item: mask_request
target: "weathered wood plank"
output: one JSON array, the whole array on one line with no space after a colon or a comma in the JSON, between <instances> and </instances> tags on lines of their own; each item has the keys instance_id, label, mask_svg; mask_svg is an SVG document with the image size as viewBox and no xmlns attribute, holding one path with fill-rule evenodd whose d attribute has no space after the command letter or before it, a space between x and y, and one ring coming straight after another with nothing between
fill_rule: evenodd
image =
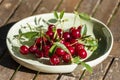
<instances>
[{"instance_id":1,"label":"weathered wood plank","mask_svg":"<svg viewBox=\"0 0 120 80\"><path fill-rule=\"evenodd\" d=\"M38 75L35 80L56 80L59 75L57 74L49 74L42 73L38 74Z\"/></svg>"},{"instance_id":2,"label":"weathered wood plank","mask_svg":"<svg viewBox=\"0 0 120 80\"><path fill-rule=\"evenodd\" d=\"M0 0L0 4L2 1L4 0Z\"/></svg>"},{"instance_id":3,"label":"weathered wood plank","mask_svg":"<svg viewBox=\"0 0 120 80\"><path fill-rule=\"evenodd\" d=\"M0 80L10 80L10 79L15 71L19 65L19 64L15 62L12 58L11 56L10 58L9 52L6 52L6 53L0 61Z\"/></svg>"},{"instance_id":4,"label":"weathered wood plank","mask_svg":"<svg viewBox=\"0 0 120 80\"><path fill-rule=\"evenodd\" d=\"M71 0L67 1L69 0L63 0L63 2L59 9L57 10L60 11L64 10L66 12L73 12L79 5L77 4L79 4L81 0L73 0L75 1Z\"/></svg>"},{"instance_id":5,"label":"weathered wood plank","mask_svg":"<svg viewBox=\"0 0 120 80\"><path fill-rule=\"evenodd\" d=\"M109 27L112 32L114 38L114 42L112 50L110 55L117 57L120 57L120 51L119 53L120 45L120 5L119 8L116 14L117 15L114 15L112 19L110 25L109 23Z\"/></svg>"},{"instance_id":6,"label":"weathered wood plank","mask_svg":"<svg viewBox=\"0 0 120 80\"><path fill-rule=\"evenodd\" d=\"M109 18L113 12L115 7L116 7L117 4L118 6L119 0L103 0L101 4L97 9L97 10L94 15L94 17L100 20L105 23L107 23L107 22Z\"/></svg>"},{"instance_id":7,"label":"weathered wood plank","mask_svg":"<svg viewBox=\"0 0 120 80\"><path fill-rule=\"evenodd\" d=\"M97 7L95 6L99 4L101 0L83 0L81 3L80 7L78 8L78 12L81 12L86 13L90 15L94 12L94 8Z\"/></svg>"},{"instance_id":8,"label":"weathered wood plank","mask_svg":"<svg viewBox=\"0 0 120 80\"><path fill-rule=\"evenodd\" d=\"M107 59L93 68L93 73L92 74L88 72L87 72L83 75L82 80L102 80L103 76L104 76L106 71L110 64L113 58L114 57L108 57Z\"/></svg>"},{"instance_id":9,"label":"weathered wood plank","mask_svg":"<svg viewBox=\"0 0 120 80\"><path fill-rule=\"evenodd\" d=\"M34 14L35 15L36 14L47 13L53 11L56 6L58 6L58 5L60 1L61 0L53 0L55 1L51 0L46 0L48 1L44 0L43 0L41 4Z\"/></svg>"},{"instance_id":10,"label":"weathered wood plank","mask_svg":"<svg viewBox=\"0 0 120 80\"><path fill-rule=\"evenodd\" d=\"M1 3L0 8L0 26L4 25L6 22L14 12L16 8L17 8L20 3L20 0L5 0Z\"/></svg>"},{"instance_id":11,"label":"weathered wood plank","mask_svg":"<svg viewBox=\"0 0 120 80\"><path fill-rule=\"evenodd\" d=\"M12 80L32 80L37 72L31 70L24 67L20 67L20 68L15 74L12 78Z\"/></svg>"},{"instance_id":12,"label":"weathered wood plank","mask_svg":"<svg viewBox=\"0 0 120 80\"><path fill-rule=\"evenodd\" d=\"M67 76L65 76L65 75L61 77L60 80L76 80L75 77Z\"/></svg>"},{"instance_id":13,"label":"weathered wood plank","mask_svg":"<svg viewBox=\"0 0 120 80\"><path fill-rule=\"evenodd\" d=\"M14 12L14 14L10 19L8 22L8 23L15 22L19 20L29 16L32 15L32 14L36 9L41 2L41 0L33 0L35 1L31 0L27 1L29 0L23 0L21 3L21 4L18 9Z\"/></svg>"},{"instance_id":14,"label":"weathered wood plank","mask_svg":"<svg viewBox=\"0 0 120 80\"><path fill-rule=\"evenodd\" d=\"M120 80L120 58L115 58L115 59L112 65L111 66L111 67L108 72L104 80Z\"/></svg>"}]
</instances>

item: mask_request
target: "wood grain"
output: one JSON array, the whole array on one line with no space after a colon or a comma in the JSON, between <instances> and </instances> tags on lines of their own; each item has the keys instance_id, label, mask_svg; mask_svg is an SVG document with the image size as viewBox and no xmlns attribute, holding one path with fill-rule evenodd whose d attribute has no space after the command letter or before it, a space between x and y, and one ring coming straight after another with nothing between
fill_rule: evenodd
<instances>
[{"instance_id":1,"label":"wood grain","mask_svg":"<svg viewBox=\"0 0 120 80\"><path fill-rule=\"evenodd\" d=\"M6 53L2 58L0 61L0 80L9 80L10 79L17 68L19 66L18 63L15 62L12 58L11 56L10 58L9 52L6 52Z\"/></svg>"},{"instance_id":2,"label":"wood grain","mask_svg":"<svg viewBox=\"0 0 120 80\"><path fill-rule=\"evenodd\" d=\"M80 7L78 8L78 12L81 12L86 13L90 15L93 13L94 9L99 2L100 4L100 0L83 0L81 3Z\"/></svg>"},{"instance_id":3,"label":"wood grain","mask_svg":"<svg viewBox=\"0 0 120 80\"><path fill-rule=\"evenodd\" d=\"M95 15L94 13L94 17L100 20L105 23L107 23L107 22L109 18L113 12L116 5L118 5L119 1L120 0L103 0L99 7L97 9Z\"/></svg>"},{"instance_id":4,"label":"wood grain","mask_svg":"<svg viewBox=\"0 0 120 80\"><path fill-rule=\"evenodd\" d=\"M65 10L63 11L68 12L73 12L74 11L77 6L78 8L78 4L79 4L81 0L73 0L75 1L71 0L67 1L69 0L63 0L63 2L58 10L59 11Z\"/></svg>"},{"instance_id":5,"label":"wood grain","mask_svg":"<svg viewBox=\"0 0 120 80\"><path fill-rule=\"evenodd\" d=\"M31 0L27 1L29 0L23 0L21 3L21 4L17 10L15 11L13 15L8 22L8 23L15 22L19 20L29 16L32 15L32 14L36 9L40 3L42 1L40 0L33 0L35 1Z\"/></svg>"},{"instance_id":6,"label":"wood grain","mask_svg":"<svg viewBox=\"0 0 120 80\"><path fill-rule=\"evenodd\" d=\"M93 73L92 74L88 72L86 72L82 78L82 80L102 80L102 79L105 74L105 73L109 66L113 58L112 57L108 57L107 59L93 68Z\"/></svg>"},{"instance_id":7,"label":"wood grain","mask_svg":"<svg viewBox=\"0 0 120 80\"><path fill-rule=\"evenodd\" d=\"M34 14L34 15L37 14L46 13L50 12L54 10L57 5L58 7L59 2L61 1L59 0L53 0L55 1L51 0L46 0L48 1L44 0L43 0L41 4L38 8Z\"/></svg>"},{"instance_id":8,"label":"wood grain","mask_svg":"<svg viewBox=\"0 0 120 80\"><path fill-rule=\"evenodd\" d=\"M114 42L113 47L111 53L111 55L116 57L120 57L120 51L119 53L120 45L120 5L119 8L117 12L112 19L110 24L109 27L112 32L114 38Z\"/></svg>"},{"instance_id":9,"label":"wood grain","mask_svg":"<svg viewBox=\"0 0 120 80\"><path fill-rule=\"evenodd\" d=\"M39 76L37 76L35 80L56 80L59 75L57 74L50 74L40 73Z\"/></svg>"},{"instance_id":10,"label":"wood grain","mask_svg":"<svg viewBox=\"0 0 120 80\"><path fill-rule=\"evenodd\" d=\"M20 67L20 68L15 74L12 78L12 80L32 80L37 72L31 70L24 67Z\"/></svg>"},{"instance_id":11,"label":"wood grain","mask_svg":"<svg viewBox=\"0 0 120 80\"><path fill-rule=\"evenodd\" d=\"M65 75L61 77L60 80L76 80L75 77L67 76L65 76Z\"/></svg>"},{"instance_id":12,"label":"wood grain","mask_svg":"<svg viewBox=\"0 0 120 80\"><path fill-rule=\"evenodd\" d=\"M20 3L20 0L5 0L1 3L0 8L0 26L4 25L6 22L14 12Z\"/></svg>"},{"instance_id":13,"label":"wood grain","mask_svg":"<svg viewBox=\"0 0 120 80\"><path fill-rule=\"evenodd\" d=\"M115 59L112 65L111 66L111 67L108 72L104 80L120 80L120 58L115 58Z\"/></svg>"}]
</instances>

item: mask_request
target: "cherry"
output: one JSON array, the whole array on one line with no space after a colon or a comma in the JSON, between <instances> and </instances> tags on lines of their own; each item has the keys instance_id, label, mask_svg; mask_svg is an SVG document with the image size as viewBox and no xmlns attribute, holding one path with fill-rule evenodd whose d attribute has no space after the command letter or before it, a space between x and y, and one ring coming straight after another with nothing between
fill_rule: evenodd
<instances>
[{"instance_id":1,"label":"cherry","mask_svg":"<svg viewBox=\"0 0 120 80\"><path fill-rule=\"evenodd\" d=\"M68 32L64 32L63 34L63 38L67 41L71 40L70 39L70 33Z\"/></svg>"},{"instance_id":2,"label":"cherry","mask_svg":"<svg viewBox=\"0 0 120 80\"><path fill-rule=\"evenodd\" d=\"M71 31L75 29L75 27L72 27L68 30L71 32L73 32Z\"/></svg>"},{"instance_id":3,"label":"cherry","mask_svg":"<svg viewBox=\"0 0 120 80\"><path fill-rule=\"evenodd\" d=\"M76 39L81 37L80 32L78 29L73 29L71 32L71 34L72 38Z\"/></svg>"},{"instance_id":4,"label":"cherry","mask_svg":"<svg viewBox=\"0 0 120 80\"><path fill-rule=\"evenodd\" d=\"M41 38L37 38L35 41L37 46L41 46L39 45L42 44L42 38L40 37Z\"/></svg>"},{"instance_id":5,"label":"cherry","mask_svg":"<svg viewBox=\"0 0 120 80\"><path fill-rule=\"evenodd\" d=\"M58 65L60 62L60 60L58 56L56 55L52 55L54 56L50 57L50 63L53 65Z\"/></svg>"},{"instance_id":6,"label":"cherry","mask_svg":"<svg viewBox=\"0 0 120 80\"><path fill-rule=\"evenodd\" d=\"M79 41L76 39L71 39L70 42L71 44L75 44Z\"/></svg>"},{"instance_id":7,"label":"cherry","mask_svg":"<svg viewBox=\"0 0 120 80\"><path fill-rule=\"evenodd\" d=\"M23 45L20 47L20 53L24 55L27 55L29 52L29 48L27 46Z\"/></svg>"},{"instance_id":8,"label":"cherry","mask_svg":"<svg viewBox=\"0 0 120 80\"><path fill-rule=\"evenodd\" d=\"M62 29L57 29L58 36L61 37L63 33Z\"/></svg>"},{"instance_id":9,"label":"cherry","mask_svg":"<svg viewBox=\"0 0 120 80\"><path fill-rule=\"evenodd\" d=\"M38 50L37 49L35 53L36 57L40 58L44 56L44 55L43 51Z\"/></svg>"},{"instance_id":10,"label":"cherry","mask_svg":"<svg viewBox=\"0 0 120 80\"><path fill-rule=\"evenodd\" d=\"M49 57L49 52L50 46L49 45L45 45L44 47L43 45L44 57Z\"/></svg>"},{"instance_id":11,"label":"cherry","mask_svg":"<svg viewBox=\"0 0 120 80\"><path fill-rule=\"evenodd\" d=\"M87 53L85 49L80 49L77 53L79 57L83 59L87 57Z\"/></svg>"},{"instance_id":12,"label":"cherry","mask_svg":"<svg viewBox=\"0 0 120 80\"><path fill-rule=\"evenodd\" d=\"M74 55L75 51L74 47L70 46L67 47L71 54L72 55Z\"/></svg>"},{"instance_id":13,"label":"cherry","mask_svg":"<svg viewBox=\"0 0 120 80\"><path fill-rule=\"evenodd\" d=\"M80 50L85 48L84 47L83 44L82 44L79 43L75 44L75 51L76 53Z\"/></svg>"},{"instance_id":14,"label":"cherry","mask_svg":"<svg viewBox=\"0 0 120 80\"><path fill-rule=\"evenodd\" d=\"M49 30L46 32L46 36L47 35L52 39L54 34L51 30Z\"/></svg>"},{"instance_id":15,"label":"cherry","mask_svg":"<svg viewBox=\"0 0 120 80\"><path fill-rule=\"evenodd\" d=\"M67 63L69 63L71 61L71 57L70 54L66 53L66 54L62 56L63 61Z\"/></svg>"},{"instance_id":16,"label":"cherry","mask_svg":"<svg viewBox=\"0 0 120 80\"><path fill-rule=\"evenodd\" d=\"M55 52L58 56L62 56L66 53L65 52L63 49L59 48L57 48Z\"/></svg>"},{"instance_id":17,"label":"cherry","mask_svg":"<svg viewBox=\"0 0 120 80\"><path fill-rule=\"evenodd\" d=\"M65 42L65 40L63 39L59 41L61 42L60 43L64 44Z\"/></svg>"},{"instance_id":18,"label":"cherry","mask_svg":"<svg viewBox=\"0 0 120 80\"><path fill-rule=\"evenodd\" d=\"M52 31L54 27L54 25L50 24L48 27L48 31Z\"/></svg>"},{"instance_id":19,"label":"cherry","mask_svg":"<svg viewBox=\"0 0 120 80\"><path fill-rule=\"evenodd\" d=\"M81 24L79 27L78 25L78 29L80 32L82 28Z\"/></svg>"},{"instance_id":20,"label":"cherry","mask_svg":"<svg viewBox=\"0 0 120 80\"><path fill-rule=\"evenodd\" d=\"M71 43L67 42L62 43L67 47L71 46L70 45L70 44Z\"/></svg>"},{"instance_id":21,"label":"cherry","mask_svg":"<svg viewBox=\"0 0 120 80\"><path fill-rule=\"evenodd\" d=\"M32 53L35 53L38 48L36 45L33 45L29 47L29 51Z\"/></svg>"}]
</instances>

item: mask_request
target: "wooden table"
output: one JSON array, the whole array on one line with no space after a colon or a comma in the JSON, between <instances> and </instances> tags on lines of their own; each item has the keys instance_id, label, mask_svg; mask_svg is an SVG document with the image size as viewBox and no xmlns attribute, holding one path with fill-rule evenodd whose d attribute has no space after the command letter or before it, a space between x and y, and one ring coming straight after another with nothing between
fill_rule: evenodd
<instances>
[{"instance_id":1,"label":"wooden table","mask_svg":"<svg viewBox=\"0 0 120 80\"><path fill-rule=\"evenodd\" d=\"M0 80L120 80L120 50L119 52L120 46L120 0L0 0L0 44ZM112 32L114 37L114 45L110 54L108 58L100 64L93 68L93 72L92 74L86 71L81 71L78 65L77 69L71 73L65 74L49 74L33 71L22 66L14 61L9 54L8 50L7 49L5 41L7 32L12 25L17 21L24 18L29 16L38 14L51 12L53 11L55 10L59 11L64 10L67 12L72 12L75 10L79 12L84 12L100 20L106 24Z\"/></svg>"}]
</instances>

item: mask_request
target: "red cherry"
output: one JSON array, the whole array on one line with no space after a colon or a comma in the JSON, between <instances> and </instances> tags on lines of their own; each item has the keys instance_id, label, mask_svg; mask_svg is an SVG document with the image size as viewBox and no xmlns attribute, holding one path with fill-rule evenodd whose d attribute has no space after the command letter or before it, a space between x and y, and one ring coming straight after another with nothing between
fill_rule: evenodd
<instances>
[{"instance_id":1,"label":"red cherry","mask_svg":"<svg viewBox=\"0 0 120 80\"><path fill-rule=\"evenodd\" d=\"M85 48L84 47L83 44L82 44L79 43L75 44L75 51L76 53L80 50Z\"/></svg>"},{"instance_id":2,"label":"red cherry","mask_svg":"<svg viewBox=\"0 0 120 80\"><path fill-rule=\"evenodd\" d=\"M85 49L82 49L77 52L79 57L83 59L87 57L87 53Z\"/></svg>"},{"instance_id":3,"label":"red cherry","mask_svg":"<svg viewBox=\"0 0 120 80\"><path fill-rule=\"evenodd\" d=\"M37 49L35 53L36 57L40 58L44 56L44 55L43 51L38 50Z\"/></svg>"},{"instance_id":4,"label":"red cherry","mask_svg":"<svg viewBox=\"0 0 120 80\"><path fill-rule=\"evenodd\" d=\"M48 35L52 40L54 33L52 31L48 30L46 33L46 35Z\"/></svg>"},{"instance_id":5,"label":"red cherry","mask_svg":"<svg viewBox=\"0 0 120 80\"><path fill-rule=\"evenodd\" d=\"M54 27L54 25L50 24L48 27L48 31L52 31Z\"/></svg>"},{"instance_id":6,"label":"red cherry","mask_svg":"<svg viewBox=\"0 0 120 80\"><path fill-rule=\"evenodd\" d=\"M37 38L35 41L37 46L41 46L40 45L42 42L42 38L40 37L41 38Z\"/></svg>"},{"instance_id":7,"label":"red cherry","mask_svg":"<svg viewBox=\"0 0 120 80\"><path fill-rule=\"evenodd\" d=\"M49 57L49 52L50 46L49 45L45 45L44 47L43 45L44 57Z\"/></svg>"},{"instance_id":8,"label":"red cherry","mask_svg":"<svg viewBox=\"0 0 120 80\"><path fill-rule=\"evenodd\" d=\"M36 45L33 45L29 47L29 51L32 53L35 53L38 48Z\"/></svg>"},{"instance_id":9,"label":"red cherry","mask_svg":"<svg viewBox=\"0 0 120 80\"><path fill-rule=\"evenodd\" d=\"M71 44L75 44L79 41L76 39L71 39L70 42Z\"/></svg>"},{"instance_id":10,"label":"red cherry","mask_svg":"<svg viewBox=\"0 0 120 80\"><path fill-rule=\"evenodd\" d=\"M67 47L71 54L72 55L74 55L75 51L74 47L70 46Z\"/></svg>"},{"instance_id":11,"label":"red cherry","mask_svg":"<svg viewBox=\"0 0 120 80\"><path fill-rule=\"evenodd\" d=\"M61 37L63 33L62 29L57 29L58 36Z\"/></svg>"},{"instance_id":12,"label":"red cherry","mask_svg":"<svg viewBox=\"0 0 120 80\"><path fill-rule=\"evenodd\" d=\"M60 62L60 60L58 56L56 55L52 55L54 56L50 57L50 63L53 65L58 65Z\"/></svg>"},{"instance_id":13,"label":"red cherry","mask_svg":"<svg viewBox=\"0 0 120 80\"><path fill-rule=\"evenodd\" d=\"M75 27L71 27L69 30L70 30L71 33L73 29L74 31Z\"/></svg>"},{"instance_id":14,"label":"red cherry","mask_svg":"<svg viewBox=\"0 0 120 80\"><path fill-rule=\"evenodd\" d=\"M63 49L59 48L57 48L55 52L58 56L62 56L66 53L65 52Z\"/></svg>"},{"instance_id":15,"label":"red cherry","mask_svg":"<svg viewBox=\"0 0 120 80\"><path fill-rule=\"evenodd\" d=\"M71 46L70 45L70 44L71 43L67 42L62 43L67 47Z\"/></svg>"},{"instance_id":16,"label":"red cherry","mask_svg":"<svg viewBox=\"0 0 120 80\"><path fill-rule=\"evenodd\" d=\"M78 29L81 33L82 26L80 26L82 25L78 26Z\"/></svg>"},{"instance_id":17,"label":"red cherry","mask_svg":"<svg viewBox=\"0 0 120 80\"><path fill-rule=\"evenodd\" d=\"M29 52L29 48L27 46L23 45L20 47L20 53L24 55L27 55Z\"/></svg>"},{"instance_id":18,"label":"red cherry","mask_svg":"<svg viewBox=\"0 0 120 80\"><path fill-rule=\"evenodd\" d=\"M76 39L81 37L80 32L78 29L73 29L71 33L72 38Z\"/></svg>"},{"instance_id":19,"label":"red cherry","mask_svg":"<svg viewBox=\"0 0 120 80\"><path fill-rule=\"evenodd\" d=\"M68 32L64 32L63 34L63 38L67 41L71 40L70 39L70 33Z\"/></svg>"},{"instance_id":20,"label":"red cherry","mask_svg":"<svg viewBox=\"0 0 120 80\"><path fill-rule=\"evenodd\" d=\"M63 44L65 43L65 40L63 39L59 42Z\"/></svg>"},{"instance_id":21,"label":"red cherry","mask_svg":"<svg viewBox=\"0 0 120 80\"><path fill-rule=\"evenodd\" d=\"M71 61L71 57L70 54L66 53L66 54L62 56L63 61L67 63Z\"/></svg>"}]
</instances>

